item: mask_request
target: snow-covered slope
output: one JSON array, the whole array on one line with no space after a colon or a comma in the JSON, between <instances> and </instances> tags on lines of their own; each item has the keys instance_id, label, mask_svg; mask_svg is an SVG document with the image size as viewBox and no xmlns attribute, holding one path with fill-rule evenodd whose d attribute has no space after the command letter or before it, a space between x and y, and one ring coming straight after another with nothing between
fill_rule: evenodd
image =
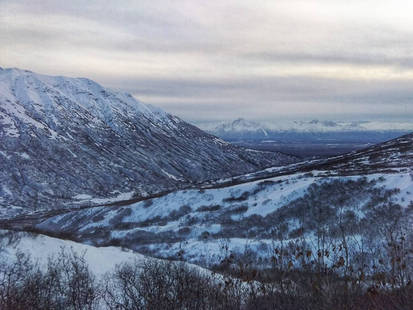
<instances>
[{"instance_id":1,"label":"snow-covered slope","mask_svg":"<svg viewBox=\"0 0 413 310\"><path fill-rule=\"evenodd\" d=\"M219 262L224 256L223 248L240 254L248 249L263 257L268 256L269 249L280 243L296 242L304 240L311 245L319 228L324 226L331 239L338 238L337 224L345 220L346 233L350 239L360 242L363 238L379 238L379 229L388 222L392 222L406 210L413 210L413 135L406 136L354 153L329 159L297 164L282 168L267 169L261 172L225 181L208 189L177 191L164 196L122 207L92 208L51 217L34 227L39 230L50 233L63 233L73 238L102 245L119 244L147 254L172 258L179 253L187 260L207 265ZM413 224L413 212L409 216Z\"/></svg>"},{"instance_id":2,"label":"snow-covered slope","mask_svg":"<svg viewBox=\"0 0 413 310\"><path fill-rule=\"evenodd\" d=\"M41 230L50 233L64 233L77 239L102 245L119 244L150 255L169 257L175 257L180 251L184 252L187 260L199 263L218 263L220 258L222 242L226 242L230 250L240 253L244 251L247 245L256 249L263 243L270 245L274 242L272 232L275 227L284 225L284 242L293 241L302 235L295 236L294 232L300 228L301 213L298 209L306 203L307 220L312 220L313 212L311 208L328 205L332 208L344 207L356 215L356 222L367 220L369 215L369 208L377 202L380 206L389 203L406 207L413 202L413 181L409 174L375 174L368 177L358 176L324 177L323 174L310 176L298 172L297 174L248 183L231 187L201 191L193 190L176 192L163 197L121 208L92 208L50 218L36 227ZM310 228L307 233L307 238L311 238L315 228Z\"/></svg>"},{"instance_id":3,"label":"snow-covered slope","mask_svg":"<svg viewBox=\"0 0 413 310\"><path fill-rule=\"evenodd\" d=\"M181 187L189 184L255 170L265 167L291 162L295 159L278 153L253 152L233 146L155 107L138 102L130 94L109 90L88 79L41 75L28 71L16 69L0 69L0 208L9 215L23 211L56 208L78 204L93 203L103 203Z\"/></svg>"},{"instance_id":4,"label":"snow-covered slope","mask_svg":"<svg viewBox=\"0 0 413 310\"><path fill-rule=\"evenodd\" d=\"M142 266L147 260L152 258L128 249L113 246L105 247L97 247L72 241L55 238L40 234L0 230L0 261L3 263L12 263L20 252L30 257L32 263L38 263L41 268L46 268L50 259L57 259L63 250L67 253L71 252L83 258L93 275L97 276L99 280L108 273L114 272L116 267L123 264L132 264L138 267ZM206 273L210 273L209 271L190 264L186 265L191 268L196 268L201 271Z\"/></svg>"},{"instance_id":5,"label":"snow-covered slope","mask_svg":"<svg viewBox=\"0 0 413 310\"><path fill-rule=\"evenodd\" d=\"M146 257L138 253L129 250L125 250L117 247L96 247L75 242L68 240L63 240L42 235L23 233L25 232L9 232L0 230L0 258L5 262L11 262L15 259L16 254L20 252L30 256L33 261L38 263L42 266L46 266L49 258L57 257L62 249L74 252L81 256L83 256L91 271L96 275L101 276L108 272L112 272L115 268L115 266L124 263L135 263L143 262ZM6 237L10 234L10 238Z\"/></svg>"}]
</instances>

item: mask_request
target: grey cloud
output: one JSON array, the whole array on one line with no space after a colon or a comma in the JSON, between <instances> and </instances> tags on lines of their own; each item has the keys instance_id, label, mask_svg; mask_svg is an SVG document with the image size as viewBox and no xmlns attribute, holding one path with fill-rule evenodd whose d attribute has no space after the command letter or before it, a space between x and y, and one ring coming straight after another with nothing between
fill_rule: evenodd
<instances>
[{"instance_id":1,"label":"grey cloud","mask_svg":"<svg viewBox=\"0 0 413 310\"><path fill-rule=\"evenodd\" d=\"M332 101L336 99L343 100L347 98L364 98L372 97L373 94L377 94L377 97L390 98L394 97L400 100L413 97L412 85L413 81L409 80L405 81L389 81L385 80L372 82L368 80L355 80L318 78L305 76L299 77L295 76L293 77L267 77L244 79L203 80L159 79L140 79L132 78L124 80L120 79L116 83L104 82L115 88L121 88L138 95L153 96L196 98L200 99L219 96L223 94L232 95L234 98L239 97L258 100L260 99L289 100L303 100Z\"/></svg>"},{"instance_id":2,"label":"grey cloud","mask_svg":"<svg viewBox=\"0 0 413 310\"><path fill-rule=\"evenodd\" d=\"M55 74L86 75L109 87L126 90L150 103L158 104L170 112L189 118L232 118L240 116L261 118L281 115L299 115L303 113L359 113L370 110L387 115L411 105L413 86L411 77L402 75L397 79L384 77L369 79L362 77L340 78L340 66L330 78L323 77L326 66L351 65L374 72L377 66L389 67L397 77L398 71L413 74L413 37L410 28L393 20L382 21L370 12L353 11L366 19L353 20L352 14L333 16L304 12L300 1L257 2L253 1L200 1L192 0L170 1L109 1L18 0L0 2L0 43L3 47L0 53L0 66L22 66L26 69ZM323 6L340 12L342 1L323 1ZM298 65L301 71L290 76L287 69ZM306 71L307 66L319 67L318 74ZM360 9L357 1L349 1L349 5ZM277 72L277 64L284 67L282 73ZM281 5L272 11L267 5ZM110 69L101 68L110 63ZM315 1L309 0L309 8ZM259 71L268 68L268 72Z\"/></svg>"},{"instance_id":3,"label":"grey cloud","mask_svg":"<svg viewBox=\"0 0 413 310\"><path fill-rule=\"evenodd\" d=\"M371 55L349 54L344 53L342 54L327 54L291 53L267 52L263 52L261 53L253 53L241 56L247 59L251 59L264 62L278 62L317 64L323 63L328 64L348 64L368 66L379 65L383 65L396 66L402 68L413 68L413 57L409 56L404 57L383 55Z\"/></svg>"},{"instance_id":4,"label":"grey cloud","mask_svg":"<svg viewBox=\"0 0 413 310\"><path fill-rule=\"evenodd\" d=\"M377 81L373 84L369 81L328 79L305 77L277 78L209 81L171 80L130 80L122 86L139 98L155 104L184 118L190 119L203 120L218 118L233 118L238 116L261 119L266 118L275 118L287 115L296 115L300 117L307 115L316 116L322 114L327 114L335 118L339 118L341 114L356 114L365 113L391 115L396 113L413 112L413 94L411 90L412 81Z\"/></svg>"}]
</instances>

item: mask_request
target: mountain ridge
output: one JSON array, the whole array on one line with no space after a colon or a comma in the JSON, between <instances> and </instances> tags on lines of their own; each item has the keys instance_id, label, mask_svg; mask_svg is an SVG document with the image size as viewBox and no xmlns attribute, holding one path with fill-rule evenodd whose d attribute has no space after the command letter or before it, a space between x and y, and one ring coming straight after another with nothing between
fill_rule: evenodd
<instances>
[{"instance_id":1,"label":"mountain ridge","mask_svg":"<svg viewBox=\"0 0 413 310\"><path fill-rule=\"evenodd\" d=\"M283 132L312 133L335 132L346 132L363 131L367 132L372 131L402 131L406 132L413 131L413 123L409 122L369 121L358 120L350 121L322 120L316 119L308 120L286 120L260 121L250 120L243 118L238 118L233 120L214 122L193 122L201 128L208 132L215 133L225 133L238 132L242 133L253 132L258 132L268 136L268 132L279 133Z\"/></svg>"},{"instance_id":2,"label":"mountain ridge","mask_svg":"<svg viewBox=\"0 0 413 310\"><path fill-rule=\"evenodd\" d=\"M235 171L250 172L262 168L296 161L294 157L278 153L250 151L227 143L160 109L137 101L129 94L104 88L90 79L47 76L16 68L0 70L0 155L0 181L0 206L9 213L59 206L70 206L78 204L99 204L179 187L211 179L231 176Z\"/></svg>"}]
</instances>

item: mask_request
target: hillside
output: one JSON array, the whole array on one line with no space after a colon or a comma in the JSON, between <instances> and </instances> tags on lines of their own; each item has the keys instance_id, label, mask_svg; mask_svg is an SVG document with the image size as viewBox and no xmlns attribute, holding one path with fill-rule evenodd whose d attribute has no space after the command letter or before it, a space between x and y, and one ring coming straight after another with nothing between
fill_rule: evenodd
<instances>
[{"instance_id":1,"label":"hillside","mask_svg":"<svg viewBox=\"0 0 413 310\"><path fill-rule=\"evenodd\" d=\"M212 179L231 176L235 173L246 173L266 167L293 162L296 158L277 153L250 151L227 143L155 107L138 102L130 94L109 90L88 79L42 75L19 69L0 69L0 183L0 212L9 216L23 212L90 204L97 205L182 187Z\"/></svg>"},{"instance_id":2,"label":"hillside","mask_svg":"<svg viewBox=\"0 0 413 310\"><path fill-rule=\"evenodd\" d=\"M73 239L98 245L121 245L146 254L163 257L175 257L179 254L187 260L205 265L219 262L228 252L242 254L247 248L255 255L264 259L274 246L291 242L304 242L311 248L316 248L321 226L331 246L340 242L342 232L353 246L362 240L375 240L373 244L380 244L384 239L381 229L394 222L411 221L413 208L413 180L412 175L413 135L408 135L361 151L331 159L291 165L285 168L276 168L235 178L201 189L181 190L156 198L121 207L91 208L51 217L36 225L35 228L46 233L67 236Z\"/></svg>"}]
</instances>

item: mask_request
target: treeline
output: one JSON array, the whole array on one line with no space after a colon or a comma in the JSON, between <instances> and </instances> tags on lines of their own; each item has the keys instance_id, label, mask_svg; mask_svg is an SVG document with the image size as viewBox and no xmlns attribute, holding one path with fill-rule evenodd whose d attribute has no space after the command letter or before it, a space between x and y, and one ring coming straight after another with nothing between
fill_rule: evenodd
<instances>
[{"instance_id":1,"label":"treeline","mask_svg":"<svg viewBox=\"0 0 413 310\"><path fill-rule=\"evenodd\" d=\"M330 264L322 262L331 258L331 253L312 252L289 244L286 248L275 247L272 259L273 263L269 268L259 269L244 257L229 255L219 265L215 266L215 272L188 265L184 263L149 259L143 262L125 263L117 266L114 271L98 280L91 272L83 256L69 250L62 249L59 255L50 258L45 266L40 266L23 253L19 253L12 262L0 261L0 310L36 309L163 309L281 309L285 310L320 309L348 309L401 310L413 309L413 286L411 282L410 266L403 266L409 261L390 256L381 264L391 266L390 270L384 267L377 272L362 272L348 265L342 255L337 256L337 260L330 260Z\"/></svg>"}]
</instances>

